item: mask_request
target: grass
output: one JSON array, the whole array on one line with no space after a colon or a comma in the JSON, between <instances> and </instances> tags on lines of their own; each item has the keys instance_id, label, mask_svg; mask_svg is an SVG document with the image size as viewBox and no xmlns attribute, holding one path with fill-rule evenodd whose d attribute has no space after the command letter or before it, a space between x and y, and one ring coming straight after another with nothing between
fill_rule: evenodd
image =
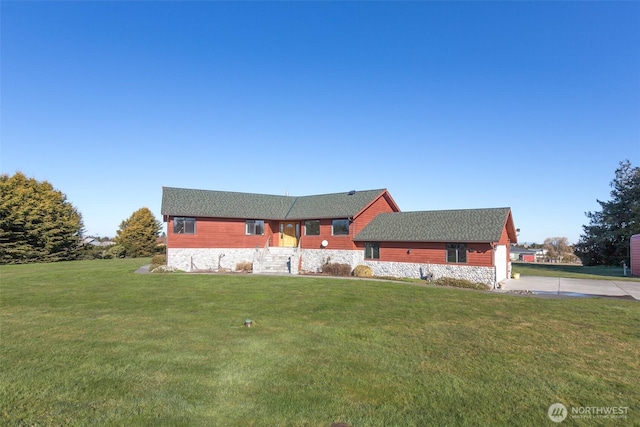
<instances>
[{"instance_id":1,"label":"grass","mask_svg":"<svg viewBox=\"0 0 640 427\"><path fill-rule=\"evenodd\" d=\"M539 276L588 279L603 280L630 281L640 281L640 277L634 277L624 276L623 267L601 266L586 266L566 264L523 263L521 262L513 262L513 272L518 273L524 276ZM627 268L627 276L631 272Z\"/></svg>"},{"instance_id":2,"label":"grass","mask_svg":"<svg viewBox=\"0 0 640 427\"><path fill-rule=\"evenodd\" d=\"M556 425L547 418L547 408L557 401L569 406L629 407L627 423L640 424L640 303L605 299L552 300L388 282L308 277L271 277L247 275L132 274L142 260L106 260L1 267L0 419L3 425L328 426L336 421L358 426ZM567 419L564 425L610 425L610 419ZM246 318L254 320L253 328L242 326Z\"/></svg>"}]
</instances>

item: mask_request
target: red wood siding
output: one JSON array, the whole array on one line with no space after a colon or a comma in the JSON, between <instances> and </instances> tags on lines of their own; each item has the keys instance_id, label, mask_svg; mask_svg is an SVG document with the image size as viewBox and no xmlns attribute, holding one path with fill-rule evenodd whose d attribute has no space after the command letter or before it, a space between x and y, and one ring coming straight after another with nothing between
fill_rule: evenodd
<instances>
[{"instance_id":1,"label":"red wood siding","mask_svg":"<svg viewBox=\"0 0 640 427\"><path fill-rule=\"evenodd\" d=\"M506 258L507 266L510 261L510 252L511 242L509 238L508 228L509 226L509 221L507 221L507 223L503 229L500 239L498 243L502 245L506 245ZM510 227L513 227L512 223ZM510 214L509 217L510 219Z\"/></svg>"},{"instance_id":2,"label":"red wood siding","mask_svg":"<svg viewBox=\"0 0 640 427\"><path fill-rule=\"evenodd\" d=\"M332 219L324 219L320 221L320 236L308 236L304 235L304 221L301 222L301 233L302 235L301 248L306 249L321 249L321 241L325 240L329 243L327 247L329 249L338 249L342 250L347 249L354 249L353 240L353 222L350 226L350 235L346 235L332 236Z\"/></svg>"},{"instance_id":3,"label":"red wood siding","mask_svg":"<svg viewBox=\"0 0 640 427\"><path fill-rule=\"evenodd\" d=\"M502 244L509 245L510 247L510 242L506 226L505 228L503 228L498 244Z\"/></svg>"},{"instance_id":4,"label":"red wood siding","mask_svg":"<svg viewBox=\"0 0 640 427\"><path fill-rule=\"evenodd\" d=\"M380 259L376 260L369 259L366 261L380 261L437 264L448 264L446 260L446 243L418 243L396 242L380 242ZM467 263L450 263L453 265L463 265L489 267L493 266L492 248L490 244L486 243L471 243L466 245L469 250L467 254ZM360 241L357 248L364 250L365 243Z\"/></svg>"},{"instance_id":5,"label":"red wood siding","mask_svg":"<svg viewBox=\"0 0 640 427\"><path fill-rule=\"evenodd\" d=\"M394 203L390 198L388 192L385 192L355 217L350 229L352 244L350 249L356 249L357 247L353 240L354 237L361 231L380 213L389 213L398 211Z\"/></svg>"},{"instance_id":6,"label":"red wood siding","mask_svg":"<svg viewBox=\"0 0 640 427\"><path fill-rule=\"evenodd\" d=\"M387 192L385 192L355 217L355 221L358 227L356 234L360 231L380 213L384 213L397 212L393 205Z\"/></svg>"},{"instance_id":7,"label":"red wood siding","mask_svg":"<svg viewBox=\"0 0 640 427\"><path fill-rule=\"evenodd\" d=\"M196 218L196 234L177 234L173 232L173 217L169 217L167 236L167 248L252 248L256 246L262 248L268 237L278 231L278 221L273 222L265 221L265 235L246 235L245 224L245 220L241 219L201 218ZM272 239L278 239L276 234Z\"/></svg>"},{"instance_id":8,"label":"red wood siding","mask_svg":"<svg viewBox=\"0 0 640 427\"><path fill-rule=\"evenodd\" d=\"M265 234L259 236L245 235L245 219L211 218L196 218L196 234L173 234L173 217L169 217L167 231L167 247L172 248L244 248L263 247L270 236L270 246L277 246L279 242L279 220L265 221ZM304 221L300 221L301 248L320 248L322 240L328 240L330 249L351 250L357 249L352 238L367 225L374 217L383 212L393 212L399 210L386 190L359 214L350 225L350 234L342 236L332 236L332 219L320 219L320 236L305 236L304 231Z\"/></svg>"},{"instance_id":9,"label":"red wood siding","mask_svg":"<svg viewBox=\"0 0 640 427\"><path fill-rule=\"evenodd\" d=\"M508 237L510 243L517 243L517 231L515 227L512 214L510 210L509 211L507 219L505 226L505 232L507 232L507 239ZM501 244L502 242L502 237L501 239Z\"/></svg>"},{"instance_id":10,"label":"red wood siding","mask_svg":"<svg viewBox=\"0 0 640 427\"><path fill-rule=\"evenodd\" d=\"M393 202L390 199L387 192L385 192L361 212L350 225L350 235L336 236L332 236L332 220L328 219L320 220L320 236L304 236L304 221L301 222L301 230L302 238L301 247L304 249L316 249L321 248L321 242L326 239L328 243L327 249L346 250L354 250L358 248L353 241L354 236L358 233L376 216L381 213L391 212L395 211ZM335 218L339 220L344 218Z\"/></svg>"}]
</instances>

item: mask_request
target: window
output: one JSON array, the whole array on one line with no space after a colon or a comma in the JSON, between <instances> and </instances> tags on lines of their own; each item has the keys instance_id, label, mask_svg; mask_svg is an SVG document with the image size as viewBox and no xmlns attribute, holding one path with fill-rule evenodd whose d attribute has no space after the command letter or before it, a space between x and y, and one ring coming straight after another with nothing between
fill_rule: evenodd
<instances>
[{"instance_id":1,"label":"window","mask_svg":"<svg viewBox=\"0 0 640 427\"><path fill-rule=\"evenodd\" d=\"M467 249L465 244L446 244L447 256L447 262L452 263L467 263Z\"/></svg>"},{"instance_id":2,"label":"window","mask_svg":"<svg viewBox=\"0 0 640 427\"><path fill-rule=\"evenodd\" d=\"M334 219L332 222L332 233L334 236L341 235L349 235L349 220L347 219Z\"/></svg>"},{"instance_id":3,"label":"window","mask_svg":"<svg viewBox=\"0 0 640 427\"><path fill-rule=\"evenodd\" d=\"M173 232L176 234L195 234L195 230L196 218L175 217L174 220Z\"/></svg>"},{"instance_id":4,"label":"window","mask_svg":"<svg viewBox=\"0 0 640 427\"><path fill-rule=\"evenodd\" d=\"M316 236L320 235L320 221L318 220L309 220L305 221L305 235L308 236Z\"/></svg>"},{"instance_id":5,"label":"window","mask_svg":"<svg viewBox=\"0 0 640 427\"><path fill-rule=\"evenodd\" d=\"M264 235L264 220L246 220L246 234L251 235Z\"/></svg>"},{"instance_id":6,"label":"window","mask_svg":"<svg viewBox=\"0 0 640 427\"><path fill-rule=\"evenodd\" d=\"M364 258L367 259L379 259L380 257L380 244L377 242L366 242L365 245L365 254Z\"/></svg>"}]
</instances>

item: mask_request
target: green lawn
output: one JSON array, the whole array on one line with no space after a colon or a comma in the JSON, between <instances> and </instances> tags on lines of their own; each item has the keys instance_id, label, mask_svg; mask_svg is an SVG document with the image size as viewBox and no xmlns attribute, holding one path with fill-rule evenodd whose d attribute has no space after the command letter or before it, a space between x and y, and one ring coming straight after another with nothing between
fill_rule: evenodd
<instances>
[{"instance_id":1,"label":"green lawn","mask_svg":"<svg viewBox=\"0 0 640 427\"><path fill-rule=\"evenodd\" d=\"M5 425L327 426L336 421L354 426L555 426L546 415L550 405L558 401L568 406L629 407L626 423L640 425L640 303L608 299L543 299L486 292L376 281L307 277L270 277L247 275L132 274L146 260L104 260L1 267L0 420ZM610 419L567 419L562 425L613 425ZM254 328L243 327L246 318L254 320Z\"/></svg>"},{"instance_id":2,"label":"green lawn","mask_svg":"<svg viewBox=\"0 0 640 427\"><path fill-rule=\"evenodd\" d=\"M513 262L513 272L518 273L524 276L541 276L554 277L577 278L603 280L630 281L640 281L640 277L629 277L630 271L627 267L627 277L624 276L624 272L622 267L603 266L588 266L561 264L527 263L518 262Z\"/></svg>"}]
</instances>

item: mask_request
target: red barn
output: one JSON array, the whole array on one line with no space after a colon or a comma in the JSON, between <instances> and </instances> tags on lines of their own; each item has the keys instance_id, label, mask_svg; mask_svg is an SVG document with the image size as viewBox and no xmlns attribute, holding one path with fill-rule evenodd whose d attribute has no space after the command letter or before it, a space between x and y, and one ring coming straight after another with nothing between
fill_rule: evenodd
<instances>
[{"instance_id":1,"label":"red barn","mask_svg":"<svg viewBox=\"0 0 640 427\"><path fill-rule=\"evenodd\" d=\"M536 255L534 254L524 253L520 255L522 261L527 262L535 262L536 260Z\"/></svg>"},{"instance_id":2,"label":"red barn","mask_svg":"<svg viewBox=\"0 0 640 427\"><path fill-rule=\"evenodd\" d=\"M631 274L635 276L640 276L640 234L636 234L631 237L630 242L630 247L631 269Z\"/></svg>"}]
</instances>

